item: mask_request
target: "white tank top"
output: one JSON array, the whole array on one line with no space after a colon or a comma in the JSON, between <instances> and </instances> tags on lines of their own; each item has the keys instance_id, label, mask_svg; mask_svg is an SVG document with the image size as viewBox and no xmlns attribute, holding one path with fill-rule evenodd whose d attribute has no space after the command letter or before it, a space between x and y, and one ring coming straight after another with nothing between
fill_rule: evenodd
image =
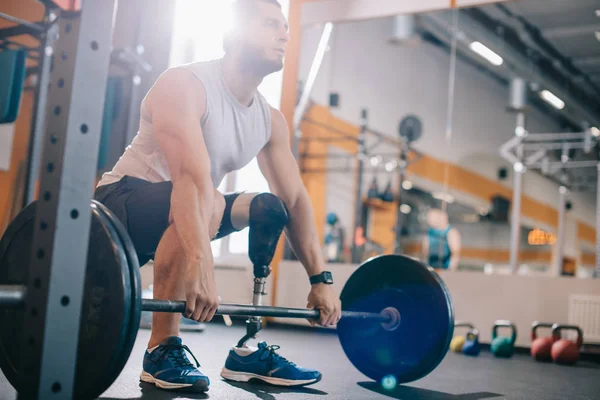
<instances>
[{"instance_id":1,"label":"white tank top","mask_svg":"<svg viewBox=\"0 0 600 400\"><path fill-rule=\"evenodd\" d=\"M226 86L220 60L207 61L183 65L175 68L184 68L190 70L203 84L207 97L205 114L200 121L211 164L211 177L214 187L217 188L227 173L240 169L249 163L260 151L269 140L271 133L271 109L265 98L258 91L252 101L251 105L247 107L240 104ZM166 158L160 149L159 144L153 133L152 120L143 100L141 107L141 117L139 131L111 171L103 174L98 186L110 184L118 181L126 175L154 182L170 181L171 177Z\"/></svg>"}]
</instances>

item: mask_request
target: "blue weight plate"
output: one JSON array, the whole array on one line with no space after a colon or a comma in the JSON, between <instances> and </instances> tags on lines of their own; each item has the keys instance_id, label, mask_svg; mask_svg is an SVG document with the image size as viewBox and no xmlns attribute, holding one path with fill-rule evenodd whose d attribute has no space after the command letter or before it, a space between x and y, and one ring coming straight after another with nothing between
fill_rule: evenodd
<instances>
[{"instance_id":1,"label":"blue weight plate","mask_svg":"<svg viewBox=\"0 0 600 400\"><path fill-rule=\"evenodd\" d=\"M105 215L92 205L92 221L90 235L90 247L87 260L84 292L78 345L74 394L74 398L95 398L104 392L116 378L131 334L130 330L133 294L127 257L116 231ZM0 240L0 284L23 284L27 282L35 218L36 203L32 203L21 212L11 223ZM18 376L20 364L23 360L20 349L22 339L23 309L0 309L0 367L13 386L18 390L22 383Z\"/></svg>"},{"instance_id":2,"label":"blue weight plate","mask_svg":"<svg viewBox=\"0 0 600 400\"><path fill-rule=\"evenodd\" d=\"M388 386L417 380L427 375L440 363L448 350L454 327L454 315L450 295L441 278L430 268L410 258L398 255L384 255L367 260L350 278L341 293L342 310L380 313L384 308L393 307L400 313L400 325L394 330L387 330L379 323L364 322L356 319L344 318L338 323L338 336L346 355L357 369L370 378Z\"/></svg>"}]
</instances>

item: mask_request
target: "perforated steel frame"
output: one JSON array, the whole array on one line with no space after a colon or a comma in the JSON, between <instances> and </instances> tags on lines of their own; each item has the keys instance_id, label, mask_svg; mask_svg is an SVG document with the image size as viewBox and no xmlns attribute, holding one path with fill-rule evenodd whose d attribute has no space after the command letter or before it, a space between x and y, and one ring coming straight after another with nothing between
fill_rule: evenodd
<instances>
[{"instance_id":1,"label":"perforated steel frame","mask_svg":"<svg viewBox=\"0 0 600 400\"><path fill-rule=\"evenodd\" d=\"M39 201L25 302L24 335L21 345L23 356L19 375L24 381L19 398L68 399L73 397L74 380L81 309L91 215L90 206L95 180L103 110L115 13L115 0L91 1L82 1L82 12L59 19L59 35L54 52L55 56L48 96L46 126L41 163Z\"/></svg>"}]
</instances>

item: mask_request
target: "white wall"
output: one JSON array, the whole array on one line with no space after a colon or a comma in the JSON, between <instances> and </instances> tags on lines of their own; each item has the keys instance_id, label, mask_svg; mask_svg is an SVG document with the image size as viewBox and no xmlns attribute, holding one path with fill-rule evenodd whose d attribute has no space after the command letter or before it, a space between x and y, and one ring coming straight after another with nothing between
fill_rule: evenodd
<instances>
[{"instance_id":1,"label":"white wall","mask_svg":"<svg viewBox=\"0 0 600 400\"><path fill-rule=\"evenodd\" d=\"M330 91L340 93L340 107L332 110L335 115L354 124L359 124L360 110L366 107L369 111L369 125L375 130L395 136L399 122L406 114L417 114L424 123L424 135L414 146L427 155L459 165L496 181L499 167L510 167L499 155L499 147L514 135L515 116L507 112L508 89L470 66L459 61L457 65L454 119L454 130L450 143L445 143L445 131L450 57L447 53L427 43L414 48L389 44L388 40L392 31L392 20L382 19L336 25L328 51L311 97L318 103L327 105ZM595 205L594 196L575 193L568 198L574 206L568 218L566 255L575 255L578 248L572 239L577 219L592 224L595 219ZM556 209L558 202L558 185L534 172L528 172L524 179L524 194ZM305 83L323 27L314 26L305 28L302 39L299 79ZM328 190L328 210L342 210L341 219L353 220L353 197L340 198L338 190ZM559 127L541 112L534 109L528 114L527 127L530 132L559 132ZM512 175L502 184L512 188ZM474 199L473 207L481 205L481 200ZM372 178L367 174L365 189ZM340 177L327 179L338 181ZM387 183L380 179L380 185Z\"/></svg>"}]
</instances>

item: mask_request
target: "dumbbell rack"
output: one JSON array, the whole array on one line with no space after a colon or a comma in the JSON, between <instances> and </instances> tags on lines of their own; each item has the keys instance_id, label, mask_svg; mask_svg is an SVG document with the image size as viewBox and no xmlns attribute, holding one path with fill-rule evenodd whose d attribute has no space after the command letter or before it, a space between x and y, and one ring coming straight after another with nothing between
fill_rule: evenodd
<instances>
[{"instance_id":1,"label":"dumbbell rack","mask_svg":"<svg viewBox=\"0 0 600 400\"><path fill-rule=\"evenodd\" d=\"M40 167L39 203L28 279L22 344L23 354L20 375L27 383L19 393L18 399L69 399L73 397L74 380L80 319L91 216L90 202L94 188L102 119L115 13L115 0L82 1L81 11L58 16L58 37L54 47L44 49L54 56L47 99L46 124L42 141L43 151Z\"/></svg>"}]
</instances>

